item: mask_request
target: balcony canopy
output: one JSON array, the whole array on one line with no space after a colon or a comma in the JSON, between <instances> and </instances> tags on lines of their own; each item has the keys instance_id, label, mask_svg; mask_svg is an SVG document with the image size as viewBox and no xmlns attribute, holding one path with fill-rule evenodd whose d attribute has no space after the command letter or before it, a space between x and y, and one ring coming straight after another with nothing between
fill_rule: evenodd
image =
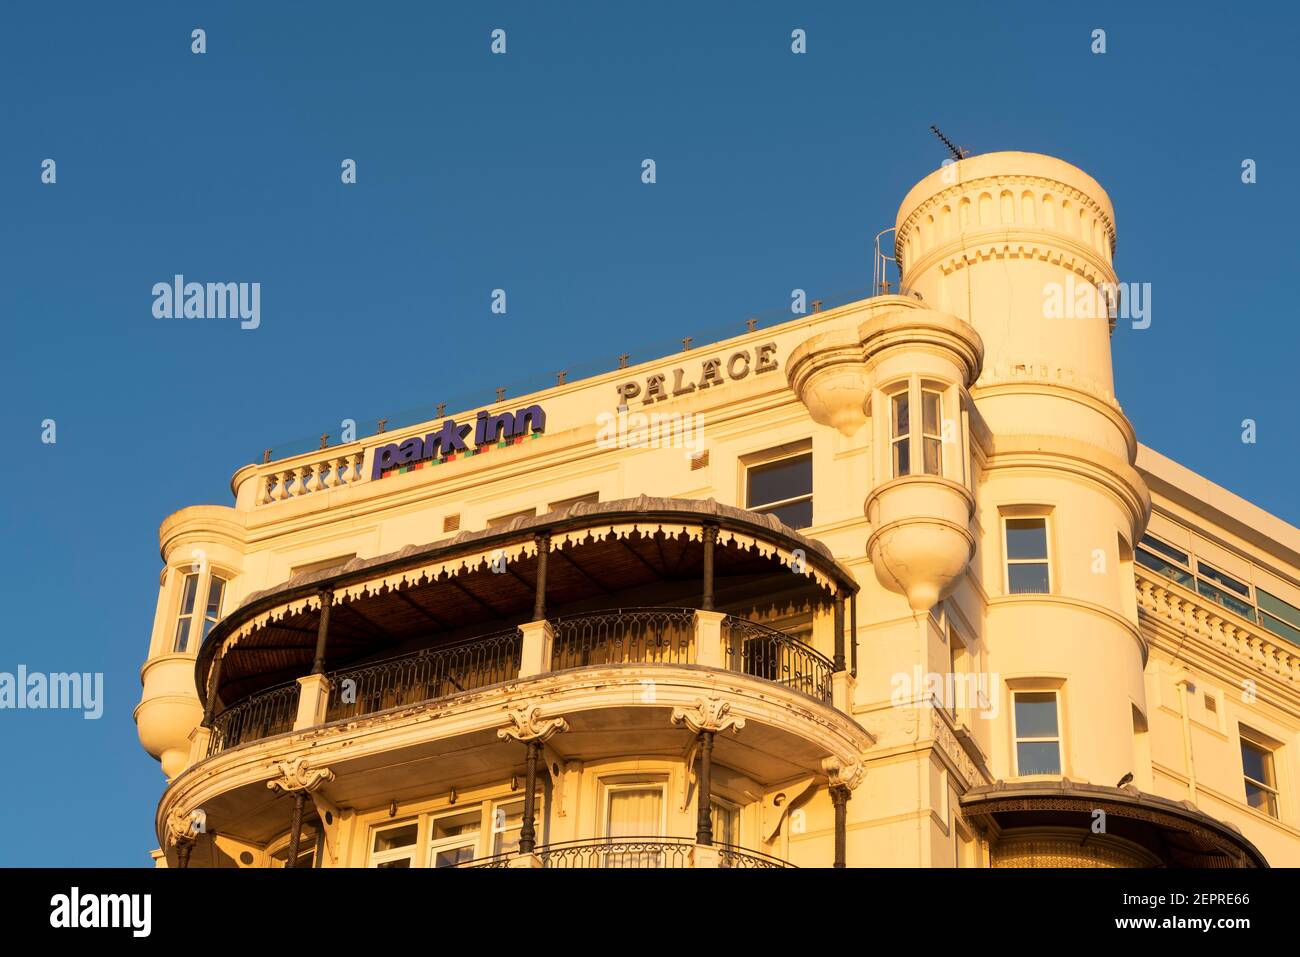
<instances>
[{"instance_id":1,"label":"balcony canopy","mask_svg":"<svg viewBox=\"0 0 1300 957\"><path fill-rule=\"evenodd\" d=\"M517 518L503 527L461 533L449 538L299 576L252 595L214 627L199 651L195 673L199 698L207 704L209 670L219 650L223 655L218 695L227 705L255 692L303 676L311 670L324 595L332 595L327 657L331 668L479 635L532 620L540 542L549 542L545 592L548 617L633 602L697 606L703 572L705 527L717 529L713 568L718 608L737 603L776 607L795 602L823 603L858 591L852 574L835 560L826 546L782 524L775 517L705 500L642 497L601 503L578 503L547 515Z\"/></svg>"}]
</instances>

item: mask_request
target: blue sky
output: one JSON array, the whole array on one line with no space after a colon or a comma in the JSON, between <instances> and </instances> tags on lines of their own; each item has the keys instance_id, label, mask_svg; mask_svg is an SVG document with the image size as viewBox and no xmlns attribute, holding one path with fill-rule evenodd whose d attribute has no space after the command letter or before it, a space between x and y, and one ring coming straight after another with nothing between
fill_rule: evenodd
<instances>
[{"instance_id":1,"label":"blue sky","mask_svg":"<svg viewBox=\"0 0 1300 957\"><path fill-rule=\"evenodd\" d=\"M1296 357L1300 344L1293 294L1299 216L1294 9L1253 4L1236 12L1182 5L1135 13L1127 2L1056 14L1045 4L677 3L273 4L266 3L5 4L0 15L0 315L4 338L0 415L9 454L0 476L5 522L0 670L104 672L106 705L101 721L61 712L0 712L0 864L147 865L162 775L137 743L132 717L157 594L159 521L188 503L230 504L229 475L264 448L380 416L602 361L785 307L795 286L824 296L869 285L872 236L890 224L902 195L946 155L926 129L932 122L976 153L1017 148L1058 155L1095 175L1117 206L1119 278L1153 284L1153 326L1138 332L1121 322L1113 340L1118 395L1144 442L1293 523L1299 523ZM174 276L262 283L262 327L153 319L151 286ZM508 315L489 313L491 289L507 289ZM508 54L489 55L489 32L507 30ZM358 184L340 184L342 159L358 161ZM808 31L808 54L789 52L794 27ZM1240 183L1242 159L1257 160L1258 184ZM207 54L189 52L194 27L207 30ZM658 183L639 182L643 158L656 159ZM40 183L42 159L57 160L57 184ZM57 444L41 444L41 420L57 420ZM1107 30L1107 53L1090 53L1090 31ZM1242 419L1258 421L1258 443L1241 443Z\"/></svg>"}]
</instances>

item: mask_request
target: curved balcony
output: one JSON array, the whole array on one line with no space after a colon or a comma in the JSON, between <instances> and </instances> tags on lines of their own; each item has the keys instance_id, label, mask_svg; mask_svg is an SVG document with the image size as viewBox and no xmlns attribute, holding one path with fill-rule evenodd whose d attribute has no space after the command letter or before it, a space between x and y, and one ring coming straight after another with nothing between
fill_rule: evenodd
<instances>
[{"instance_id":1,"label":"curved balcony","mask_svg":"<svg viewBox=\"0 0 1300 957\"><path fill-rule=\"evenodd\" d=\"M622 836L557 842L538 847L534 853L541 868L560 869L658 869L698 867L696 841L690 838L655 836ZM768 854L731 845L718 843L711 846L716 853L716 867L735 869L794 869L794 865ZM459 863L458 868L511 868L513 859L502 855Z\"/></svg>"},{"instance_id":2,"label":"curved balcony","mask_svg":"<svg viewBox=\"0 0 1300 957\"><path fill-rule=\"evenodd\" d=\"M326 724L446 699L520 678L523 637L518 627L476 638L327 673ZM697 610L687 608L647 607L610 610L556 618L549 671L554 673L590 667L628 665L697 665ZM797 639L765 625L729 615L720 622L721 644L716 662L725 670L762 679L831 705L833 661ZM206 756L293 730L300 700L298 682L289 682L252 695L214 717Z\"/></svg>"},{"instance_id":3,"label":"curved balcony","mask_svg":"<svg viewBox=\"0 0 1300 957\"><path fill-rule=\"evenodd\" d=\"M293 790L300 774L328 774L321 805L370 813L386 795L447 794L544 773L562 802L575 768L631 762L714 762L752 794L778 793L789 781L827 778L826 768L856 768L873 739L849 714L853 578L822 545L766 516L710 502L640 499L598 504L581 503L559 512L392 553L303 577L251 596L213 628L200 651L194 674L206 717L193 739L189 768L173 779L158 809L159 838L176 846L177 816L202 808L211 829L256 849L282 831L284 802L267 801L267 785ZM757 866L751 852L721 848L703 855L727 866ZM682 786L675 808L699 792Z\"/></svg>"}]
</instances>

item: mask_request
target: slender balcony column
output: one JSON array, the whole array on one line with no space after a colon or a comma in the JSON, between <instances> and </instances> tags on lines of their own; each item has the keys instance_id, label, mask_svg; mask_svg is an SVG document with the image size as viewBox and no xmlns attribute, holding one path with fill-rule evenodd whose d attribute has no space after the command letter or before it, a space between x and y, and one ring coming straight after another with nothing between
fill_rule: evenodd
<instances>
[{"instance_id":1,"label":"slender balcony column","mask_svg":"<svg viewBox=\"0 0 1300 957\"><path fill-rule=\"evenodd\" d=\"M187 870L193 845L193 841L183 841L177 845L178 868Z\"/></svg>"},{"instance_id":2,"label":"slender balcony column","mask_svg":"<svg viewBox=\"0 0 1300 957\"><path fill-rule=\"evenodd\" d=\"M204 727L209 727L212 721L217 693L224 656L224 652L217 656L210 670L207 691L207 696L202 723Z\"/></svg>"},{"instance_id":3,"label":"slender balcony column","mask_svg":"<svg viewBox=\"0 0 1300 957\"><path fill-rule=\"evenodd\" d=\"M850 612L850 638L851 672L853 677L857 678L858 661L857 603L857 593L851 595L849 608Z\"/></svg>"},{"instance_id":4,"label":"slender balcony column","mask_svg":"<svg viewBox=\"0 0 1300 957\"><path fill-rule=\"evenodd\" d=\"M545 619L546 611L546 603L545 599L548 555L550 548L550 533L543 533L534 537L537 548L537 564L535 588L535 597L533 621L541 621Z\"/></svg>"},{"instance_id":5,"label":"slender balcony column","mask_svg":"<svg viewBox=\"0 0 1300 957\"><path fill-rule=\"evenodd\" d=\"M568 723L563 717L548 719L542 717L540 707L535 705L509 713L511 724L497 731L500 740L516 740L526 744L526 775L523 817L521 825L518 857L510 862L511 867L538 867L541 862L535 853L536 841L536 830L535 826L537 765L543 744L556 734L568 730Z\"/></svg>"},{"instance_id":6,"label":"slender balcony column","mask_svg":"<svg viewBox=\"0 0 1300 957\"><path fill-rule=\"evenodd\" d=\"M822 760L822 767L827 776L831 800L834 808L834 855L833 868L846 868L847 834L847 804L852 792L861 782L866 772L858 759L843 759L832 756Z\"/></svg>"},{"instance_id":7,"label":"slender balcony column","mask_svg":"<svg viewBox=\"0 0 1300 957\"><path fill-rule=\"evenodd\" d=\"M839 869L846 868L846 841L847 803L850 798L850 792L847 787L839 786L830 787L830 795L834 810L834 858L833 867Z\"/></svg>"},{"instance_id":8,"label":"slender balcony column","mask_svg":"<svg viewBox=\"0 0 1300 957\"><path fill-rule=\"evenodd\" d=\"M834 601L834 651L833 668L834 672L842 672L846 670L845 655L845 604L843 592L837 592Z\"/></svg>"},{"instance_id":9,"label":"slender balcony column","mask_svg":"<svg viewBox=\"0 0 1300 957\"><path fill-rule=\"evenodd\" d=\"M693 868L719 867L718 853L713 845L711 810L711 776L712 748L716 734L730 729L737 734L745 725L745 719L730 714L730 704L718 697L696 700L693 708L675 707L670 718L673 724L683 726L697 736L699 754L696 791L697 803L697 836L691 859Z\"/></svg>"},{"instance_id":10,"label":"slender balcony column","mask_svg":"<svg viewBox=\"0 0 1300 957\"><path fill-rule=\"evenodd\" d=\"M330 613L333 599L333 592L327 589L320 592L321 605L315 656L311 674L320 676L325 670L325 664Z\"/></svg>"},{"instance_id":11,"label":"slender balcony column","mask_svg":"<svg viewBox=\"0 0 1300 957\"><path fill-rule=\"evenodd\" d=\"M538 739L527 741L526 752L525 796L519 843L519 852L523 855L530 855L534 852L536 844L535 818L537 762L542 746Z\"/></svg>"},{"instance_id":12,"label":"slender balcony column","mask_svg":"<svg viewBox=\"0 0 1300 957\"><path fill-rule=\"evenodd\" d=\"M296 868L300 841L303 811L306 795L304 791L298 791L294 797L294 807L292 815L290 837L286 867Z\"/></svg>"},{"instance_id":13,"label":"slender balcony column","mask_svg":"<svg viewBox=\"0 0 1300 957\"><path fill-rule=\"evenodd\" d=\"M708 846L713 846L713 829L711 815L711 769L714 732L703 729L699 734L699 750L697 784L697 829L696 844Z\"/></svg>"},{"instance_id":14,"label":"slender balcony column","mask_svg":"<svg viewBox=\"0 0 1300 957\"><path fill-rule=\"evenodd\" d=\"M714 559L715 547L719 528L715 525L705 525L703 529L703 590L701 606L703 610L710 611L714 610Z\"/></svg>"},{"instance_id":15,"label":"slender balcony column","mask_svg":"<svg viewBox=\"0 0 1300 957\"><path fill-rule=\"evenodd\" d=\"M274 792L294 795L294 807L291 819L290 838L287 867L296 867L304 806L307 795L335 777L334 772L328 768L312 767L304 757L290 761L283 761L276 764L279 776L267 782L267 787Z\"/></svg>"}]
</instances>

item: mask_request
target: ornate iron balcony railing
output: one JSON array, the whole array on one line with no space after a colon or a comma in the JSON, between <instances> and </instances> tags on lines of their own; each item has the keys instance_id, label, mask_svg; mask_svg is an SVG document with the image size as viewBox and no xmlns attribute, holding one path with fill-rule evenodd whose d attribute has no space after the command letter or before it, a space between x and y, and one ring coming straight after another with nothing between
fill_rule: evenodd
<instances>
[{"instance_id":1,"label":"ornate iron balcony railing","mask_svg":"<svg viewBox=\"0 0 1300 957\"><path fill-rule=\"evenodd\" d=\"M695 662L694 637L694 609L654 607L606 610L560 618L553 621L554 637L551 669L557 671L590 665L641 663L672 664L691 664Z\"/></svg>"},{"instance_id":2,"label":"ornate iron balcony railing","mask_svg":"<svg viewBox=\"0 0 1300 957\"><path fill-rule=\"evenodd\" d=\"M248 742L265 738L292 730L297 712L299 696L299 685L295 680L259 692L237 703L212 719L207 757Z\"/></svg>"},{"instance_id":3,"label":"ornate iron balcony railing","mask_svg":"<svg viewBox=\"0 0 1300 957\"><path fill-rule=\"evenodd\" d=\"M696 841L690 838L655 836L588 839L560 842L539 846L535 853L545 868L562 869L640 869L689 868L693 866L691 856ZM791 864L770 855L732 845L716 844L721 868L757 868L770 869L793 868ZM510 857L505 854L459 863L459 868L503 868L509 866Z\"/></svg>"},{"instance_id":4,"label":"ornate iron balcony railing","mask_svg":"<svg viewBox=\"0 0 1300 957\"><path fill-rule=\"evenodd\" d=\"M792 636L758 623L728 615L723 622L723 663L727 669L772 681L828 704L832 702L832 677L835 667L830 659Z\"/></svg>"},{"instance_id":5,"label":"ornate iron balcony railing","mask_svg":"<svg viewBox=\"0 0 1300 957\"><path fill-rule=\"evenodd\" d=\"M325 721L345 719L446 697L514 679L518 676L521 661L522 641L520 630L514 628L448 646L424 649L414 653L329 673L330 691Z\"/></svg>"}]
</instances>

